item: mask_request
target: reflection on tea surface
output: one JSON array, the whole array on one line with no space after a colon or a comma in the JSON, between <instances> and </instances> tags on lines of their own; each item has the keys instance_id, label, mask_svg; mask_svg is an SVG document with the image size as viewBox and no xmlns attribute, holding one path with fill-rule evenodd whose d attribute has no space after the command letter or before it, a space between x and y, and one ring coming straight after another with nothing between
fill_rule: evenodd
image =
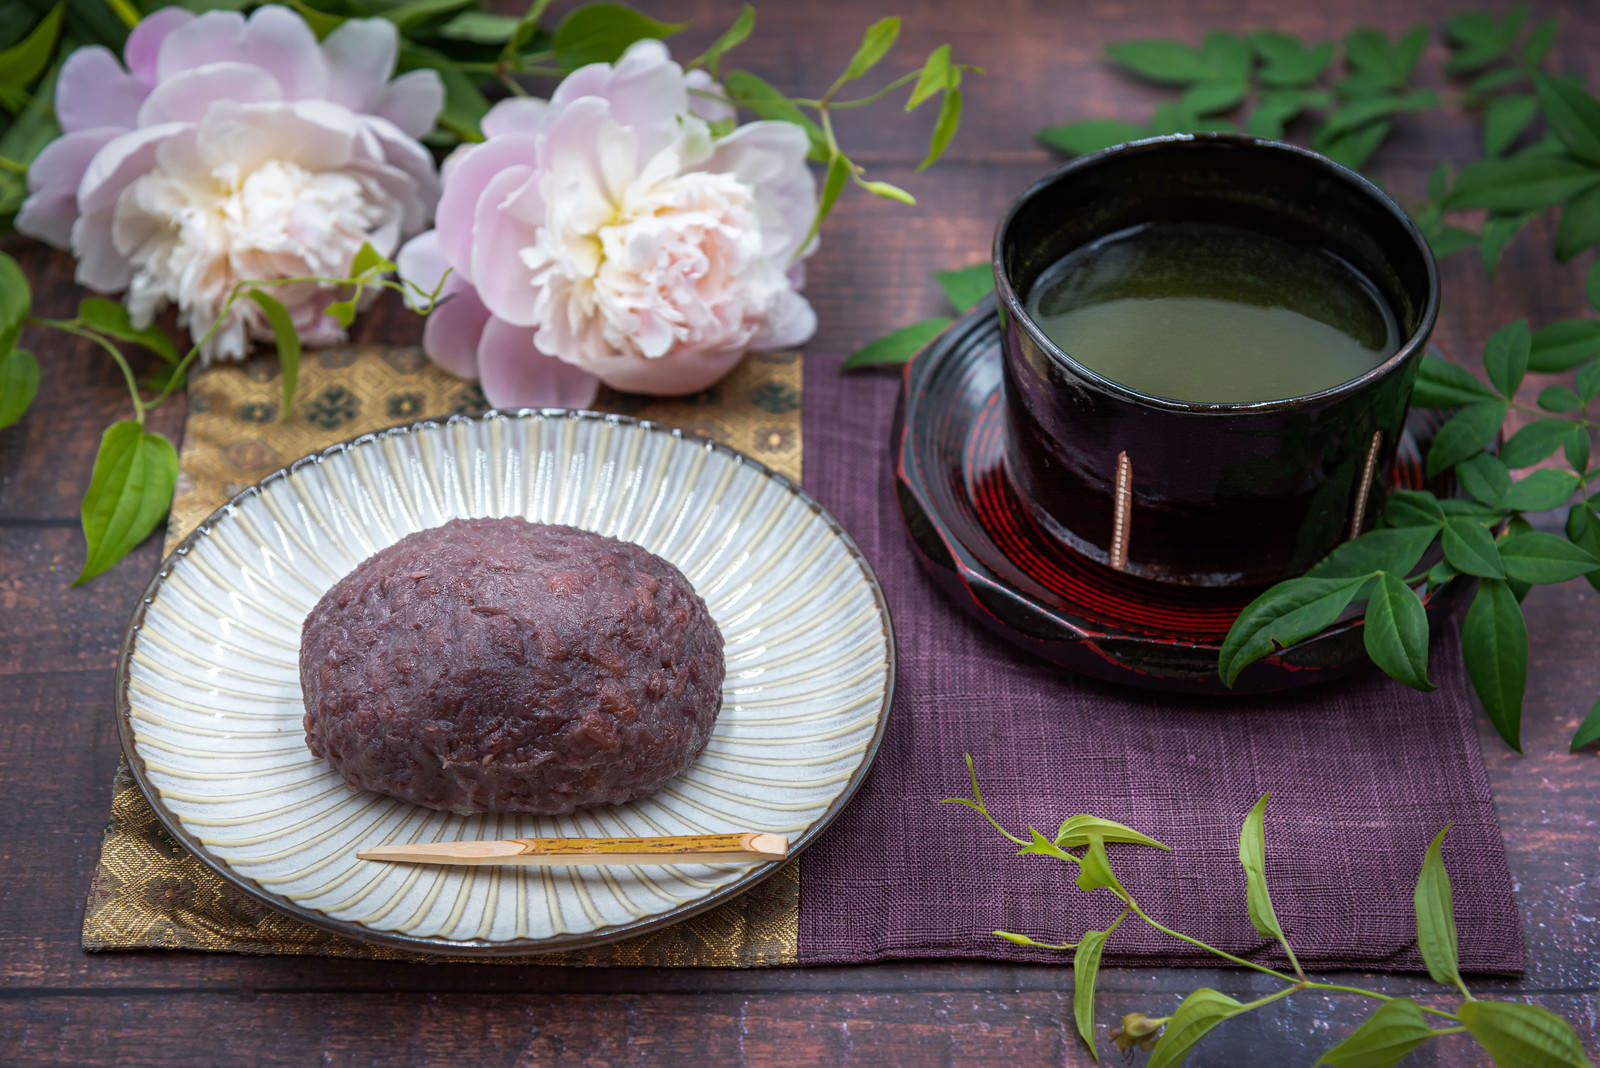
<instances>
[{"instance_id":1,"label":"reflection on tea surface","mask_svg":"<svg viewBox=\"0 0 1600 1068\"><path fill-rule=\"evenodd\" d=\"M1163 223L1121 231L1071 253L1042 273L1027 296L1028 311L1045 333L1075 360L1108 378L1148 394L1185 401L1209 403L1245 403L1284 399L1322 391L1360 376L1395 353L1400 335L1394 317L1371 283L1351 266L1319 248L1303 248L1269 235L1239 228L1199 223Z\"/></svg>"}]
</instances>

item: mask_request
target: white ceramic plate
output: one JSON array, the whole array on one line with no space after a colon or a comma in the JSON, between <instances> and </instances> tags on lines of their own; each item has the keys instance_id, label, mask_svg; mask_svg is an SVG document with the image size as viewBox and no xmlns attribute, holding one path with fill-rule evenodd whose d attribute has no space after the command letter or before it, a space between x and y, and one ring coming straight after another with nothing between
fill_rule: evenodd
<instances>
[{"instance_id":1,"label":"white ceramic plate","mask_svg":"<svg viewBox=\"0 0 1600 1068\"><path fill-rule=\"evenodd\" d=\"M846 533L805 493L744 455L679 432L622 417L552 410L425 422L357 438L270 475L214 513L163 564L133 616L119 668L118 701L123 744L137 778L162 821L206 863L256 897L320 925L370 942L454 954L513 954L599 943L665 925L730 897L775 871L775 864L548 869L427 867L358 861L354 851L378 843L571 835L646 835L754 830L785 834L799 850L835 816L861 782L881 740L893 688L894 656L890 622L874 575ZM301 622L322 593L366 557L410 533L460 517L509 516L577 526L638 543L678 565L705 599L726 640L727 677L715 732L698 761L653 798L557 817L446 814L349 787L305 746L297 662Z\"/></svg>"}]
</instances>

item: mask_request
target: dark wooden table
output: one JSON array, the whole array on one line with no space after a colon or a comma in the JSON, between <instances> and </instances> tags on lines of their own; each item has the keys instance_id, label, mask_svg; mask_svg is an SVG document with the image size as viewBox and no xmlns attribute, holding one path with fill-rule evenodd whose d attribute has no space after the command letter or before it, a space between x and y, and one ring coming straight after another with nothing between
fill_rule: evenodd
<instances>
[{"instance_id":1,"label":"dark wooden table","mask_svg":"<svg viewBox=\"0 0 1600 1068\"><path fill-rule=\"evenodd\" d=\"M125 388L108 360L91 346L36 332L24 340L41 358L44 385L33 411L0 439L0 820L6 828L0 896L0 1063L588 1062L811 1063L1088 1062L1073 1032L1069 968L927 963L769 971L613 970L387 963L155 952L86 956L78 946L83 900L106 816L118 747L111 712L111 674L128 612L160 556L156 537L86 588L70 587L84 555L77 515L100 427L125 416ZM946 160L927 174L914 174L931 117L859 112L842 122L844 139L877 176L915 191L916 211L847 193L826 231L806 289L820 316L813 350L844 350L941 308L928 273L985 257L994 221L1014 194L1053 165L1031 136L1043 124L1106 114L1142 120L1162 94L1116 75L1100 56L1105 42L1158 33L1198 41L1206 28L1281 29L1321 40L1365 23L1394 31L1424 19L1438 29L1455 8L1448 0L1085 0L938 0L908 11L902 47L887 64L897 74L944 40L991 73L968 84L968 119ZM1592 1054L1600 1050L1595 950L1600 909L1600 770L1594 754L1567 756L1566 741L1600 689L1600 596L1576 583L1535 592L1527 605L1534 657L1524 727L1526 757L1507 751L1485 723L1481 732L1528 942L1527 976L1483 988L1536 1001L1573 1020ZM1496 326L1526 314L1535 325L1581 311L1582 267L1555 263L1547 224L1513 246L1495 283L1467 256L1447 262L1439 340L1459 352L1474 352ZM788 91L818 94L848 56L862 27L892 6L769 0L739 61ZM1192 1064L1309 1064L1354 1023L1366 1005L1305 995L1222 1026L1197 1050ZM1204 983L1245 999L1268 990L1251 972L1114 969L1100 977L1101 1021L1132 1011L1169 1012L1183 994ZM1403 135L1373 162L1392 188L1418 191L1434 162L1473 154L1476 124L1458 115L1402 120ZM1600 85L1600 18L1588 0L1537 1L1536 11L1562 20L1551 63ZM45 314L67 314L78 298L68 257L10 237L0 247L22 259ZM695 20L679 51L690 56L736 12L734 0L649 4L656 15ZM390 305L363 320L361 339L413 342L417 323ZM1477 1051L1458 1036L1423 1049L1414 1063L1479 1064ZM1418 976L1357 977L1395 994L1436 990ZM173 437L181 432L182 404L167 404L152 424ZM1424 62L1437 78L1445 53L1437 31Z\"/></svg>"}]
</instances>

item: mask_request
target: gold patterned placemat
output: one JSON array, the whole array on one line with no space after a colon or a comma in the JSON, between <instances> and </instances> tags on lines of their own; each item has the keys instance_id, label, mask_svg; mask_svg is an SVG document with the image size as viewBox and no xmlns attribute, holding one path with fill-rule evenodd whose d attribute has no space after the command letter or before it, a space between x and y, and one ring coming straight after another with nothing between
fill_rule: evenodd
<instances>
[{"instance_id":1,"label":"gold patterned placemat","mask_svg":"<svg viewBox=\"0 0 1600 1068\"><path fill-rule=\"evenodd\" d=\"M278 468L339 441L397 424L483 410L487 405L476 384L452 377L431 364L417 347L344 347L308 354L302 363L293 410L280 420L281 386L273 356L210 369L194 377L166 546L170 549L227 499ZM111 814L88 896L82 938L87 950L156 948L396 959L426 959L345 939L269 907L220 878L166 832L123 763L117 771ZM689 397L667 399L603 392L595 407L683 428L745 452L797 483L801 477L801 362L798 352L753 354L713 388ZM797 958L799 863L797 859L750 891L710 911L653 933L587 950L516 959L527 962L601 966L761 966L793 964Z\"/></svg>"}]
</instances>

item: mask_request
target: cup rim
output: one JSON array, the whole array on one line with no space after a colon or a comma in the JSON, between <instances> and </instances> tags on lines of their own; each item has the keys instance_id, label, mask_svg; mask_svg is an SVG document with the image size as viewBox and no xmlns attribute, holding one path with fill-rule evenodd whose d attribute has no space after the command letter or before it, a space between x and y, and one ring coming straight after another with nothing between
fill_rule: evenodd
<instances>
[{"instance_id":1,"label":"cup rim","mask_svg":"<svg viewBox=\"0 0 1600 1068\"><path fill-rule=\"evenodd\" d=\"M1440 284L1436 260L1427 241L1413 219L1380 187L1354 170L1312 150L1278 140L1228 132L1194 132L1157 135L1124 142L1075 158L1031 184L1014 200L996 228L992 245L992 268L999 305L1050 359L1059 361L1079 377L1129 403L1169 412L1208 415L1230 415L1278 412L1316 406L1361 392L1371 384L1387 377L1405 363L1423 346L1435 326L1440 302ZM1428 295L1417 325L1388 358L1356 377L1315 392L1266 401L1238 402L1193 402L1144 392L1108 377L1077 360L1047 336L1028 313L1005 270L1003 252L1007 236L1018 214L1037 196L1067 175L1119 156L1171 149L1188 144L1227 144L1243 148L1296 155L1328 171L1366 196L1396 220L1421 255L1425 269Z\"/></svg>"}]
</instances>

